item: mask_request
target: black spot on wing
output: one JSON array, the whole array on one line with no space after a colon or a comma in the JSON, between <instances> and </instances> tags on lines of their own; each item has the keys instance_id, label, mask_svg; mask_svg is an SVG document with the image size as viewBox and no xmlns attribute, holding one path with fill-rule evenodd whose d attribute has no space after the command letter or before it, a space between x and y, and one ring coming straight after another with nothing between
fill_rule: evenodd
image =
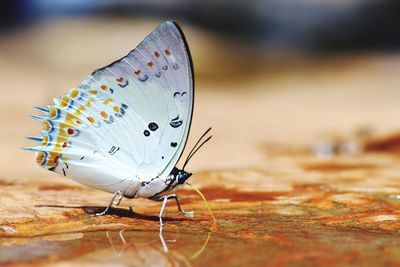
<instances>
[{"instance_id":1,"label":"black spot on wing","mask_svg":"<svg viewBox=\"0 0 400 267\"><path fill-rule=\"evenodd\" d=\"M48 169L50 171L55 171L56 167L55 166Z\"/></svg>"},{"instance_id":2,"label":"black spot on wing","mask_svg":"<svg viewBox=\"0 0 400 267\"><path fill-rule=\"evenodd\" d=\"M152 131L156 131L158 129L158 125L154 122L151 122L148 126L148 128Z\"/></svg>"},{"instance_id":3,"label":"black spot on wing","mask_svg":"<svg viewBox=\"0 0 400 267\"><path fill-rule=\"evenodd\" d=\"M110 150L107 152L111 155L114 155L116 152L120 150L120 147L112 146Z\"/></svg>"},{"instance_id":4,"label":"black spot on wing","mask_svg":"<svg viewBox=\"0 0 400 267\"><path fill-rule=\"evenodd\" d=\"M143 76L138 78L139 81L143 82L147 81L149 77L147 76L149 75L145 74Z\"/></svg>"},{"instance_id":5,"label":"black spot on wing","mask_svg":"<svg viewBox=\"0 0 400 267\"><path fill-rule=\"evenodd\" d=\"M183 95L187 94L187 92L183 92L181 93L177 91L176 91L173 96L175 97L179 95L181 96L185 96Z\"/></svg>"},{"instance_id":6,"label":"black spot on wing","mask_svg":"<svg viewBox=\"0 0 400 267\"><path fill-rule=\"evenodd\" d=\"M179 120L179 114L177 117L171 120L170 125L171 127L176 128L180 127L182 125L183 121L184 120Z\"/></svg>"},{"instance_id":7,"label":"black spot on wing","mask_svg":"<svg viewBox=\"0 0 400 267\"><path fill-rule=\"evenodd\" d=\"M114 121L113 115L112 117L111 114L108 120L104 120L104 122L108 124L112 124Z\"/></svg>"},{"instance_id":8,"label":"black spot on wing","mask_svg":"<svg viewBox=\"0 0 400 267\"><path fill-rule=\"evenodd\" d=\"M123 83L118 83L118 85L119 87L124 88L129 85L129 81L127 80Z\"/></svg>"}]
</instances>

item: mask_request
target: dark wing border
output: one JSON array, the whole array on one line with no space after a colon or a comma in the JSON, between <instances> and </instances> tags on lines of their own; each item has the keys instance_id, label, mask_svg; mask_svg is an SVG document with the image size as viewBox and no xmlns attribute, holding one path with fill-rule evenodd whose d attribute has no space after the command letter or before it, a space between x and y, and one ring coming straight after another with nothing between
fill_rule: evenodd
<instances>
[{"instance_id":1,"label":"dark wing border","mask_svg":"<svg viewBox=\"0 0 400 267\"><path fill-rule=\"evenodd\" d=\"M184 152L189 138L191 127L194 109L195 93L195 86L194 69L193 62L190 50L185 36L182 30L178 24L174 21L168 21L170 22L176 27L181 37L184 44L184 49L185 47L187 58L188 56L191 79L191 84L193 92L192 93L192 105L191 112L189 120L189 126L184 146L178 159L175 164L175 165L178 163L182 156Z\"/></svg>"}]
</instances>

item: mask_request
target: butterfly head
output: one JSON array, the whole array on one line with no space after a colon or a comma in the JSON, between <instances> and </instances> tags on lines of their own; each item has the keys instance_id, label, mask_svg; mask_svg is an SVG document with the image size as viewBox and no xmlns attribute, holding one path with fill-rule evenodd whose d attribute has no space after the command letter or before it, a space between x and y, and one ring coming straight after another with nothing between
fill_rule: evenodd
<instances>
[{"instance_id":1,"label":"butterfly head","mask_svg":"<svg viewBox=\"0 0 400 267\"><path fill-rule=\"evenodd\" d=\"M192 175L192 173L187 172L183 170L179 170L177 174L176 175L177 184L179 185L183 185Z\"/></svg>"}]
</instances>

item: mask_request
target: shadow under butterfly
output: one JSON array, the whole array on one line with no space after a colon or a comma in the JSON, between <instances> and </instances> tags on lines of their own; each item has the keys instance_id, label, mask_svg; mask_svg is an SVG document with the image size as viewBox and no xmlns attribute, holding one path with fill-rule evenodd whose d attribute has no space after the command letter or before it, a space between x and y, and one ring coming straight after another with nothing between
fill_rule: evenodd
<instances>
[{"instance_id":1,"label":"shadow under butterfly","mask_svg":"<svg viewBox=\"0 0 400 267\"><path fill-rule=\"evenodd\" d=\"M114 203L118 205L123 198L145 198L162 202L159 218L161 232L163 227L162 217L168 200L175 199L179 210L184 214L192 217L193 213L182 210L178 196L167 193L179 186L186 184L192 173L185 171L185 167L193 156L212 136L207 136L211 128L203 134L189 153L181 170L176 165L184 150L189 134L193 112L194 92L194 79L192 62L188 46L182 31L175 22L167 21L159 26L140 43L137 47L122 58L93 72L78 87L74 88L47 107L34 107L42 116L32 115L34 119L38 120L44 125L40 137L26 137L34 141L39 141L40 145L23 148L36 152L36 162L44 168L69 177L82 184L112 193L112 198L108 207L96 215L104 215Z\"/></svg>"}]
</instances>

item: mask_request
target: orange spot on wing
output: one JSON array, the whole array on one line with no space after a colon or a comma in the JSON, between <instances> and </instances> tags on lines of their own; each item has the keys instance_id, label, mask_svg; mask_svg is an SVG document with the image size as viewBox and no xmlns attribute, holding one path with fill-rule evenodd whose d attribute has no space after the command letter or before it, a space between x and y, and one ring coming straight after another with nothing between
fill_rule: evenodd
<instances>
[{"instance_id":1,"label":"orange spot on wing","mask_svg":"<svg viewBox=\"0 0 400 267\"><path fill-rule=\"evenodd\" d=\"M108 118L108 114L104 111L100 111L102 112L100 113L103 118L106 119Z\"/></svg>"},{"instance_id":2,"label":"orange spot on wing","mask_svg":"<svg viewBox=\"0 0 400 267\"><path fill-rule=\"evenodd\" d=\"M165 54L168 56L172 55L171 54L171 52L169 50L165 50Z\"/></svg>"},{"instance_id":3,"label":"orange spot on wing","mask_svg":"<svg viewBox=\"0 0 400 267\"><path fill-rule=\"evenodd\" d=\"M77 89L73 89L70 94L70 97L73 98L77 97L79 93L79 90Z\"/></svg>"},{"instance_id":4,"label":"orange spot on wing","mask_svg":"<svg viewBox=\"0 0 400 267\"><path fill-rule=\"evenodd\" d=\"M141 70L139 69L133 72L137 75L139 75L141 72Z\"/></svg>"},{"instance_id":5,"label":"orange spot on wing","mask_svg":"<svg viewBox=\"0 0 400 267\"><path fill-rule=\"evenodd\" d=\"M155 50L154 54L158 59L160 57L160 53L156 51Z\"/></svg>"},{"instance_id":6,"label":"orange spot on wing","mask_svg":"<svg viewBox=\"0 0 400 267\"><path fill-rule=\"evenodd\" d=\"M50 152L50 153L47 159L46 165L49 166L55 166L60 158L58 153Z\"/></svg>"},{"instance_id":7,"label":"orange spot on wing","mask_svg":"<svg viewBox=\"0 0 400 267\"><path fill-rule=\"evenodd\" d=\"M54 119L57 115L57 109L53 107L52 106L49 110L49 118Z\"/></svg>"},{"instance_id":8,"label":"orange spot on wing","mask_svg":"<svg viewBox=\"0 0 400 267\"><path fill-rule=\"evenodd\" d=\"M89 93L93 94L97 94L98 93L97 90L90 90Z\"/></svg>"},{"instance_id":9,"label":"orange spot on wing","mask_svg":"<svg viewBox=\"0 0 400 267\"><path fill-rule=\"evenodd\" d=\"M43 127L45 131L50 131L51 130L51 126L49 122L48 121L44 121L43 123Z\"/></svg>"},{"instance_id":10,"label":"orange spot on wing","mask_svg":"<svg viewBox=\"0 0 400 267\"><path fill-rule=\"evenodd\" d=\"M36 153L36 157L35 159L37 163L38 164L42 164L45 159L46 155L44 152L41 151Z\"/></svg>"},{"instance_id":11,"label":"orange spot on wing","mask_svg":"<svg viewBox=\"0 0 400 267\"><path fill-rule=\"evenodd\" d=\"M151 61L146 64L150 67L153 67L154 65L155 64Z\"/></svg>"},{"instance_id":12,"label":"orange spot on wing","mask_svg":"<svg viewBox=\"0 0 400 267\"><path fill-rule=\"evenodd\" d=\"M95 119L92 117L87 117L88 121L92 123L95 123Z\"/></svg>"},{"instance_id":13,"label":"orange spot on wing","mask_svg":"<svg viewBox=\"0 0 400 267\"><path fill-rule=\"evenodd\" d=\"M41 146L46 146L47 145L49 140L48 136L44 136L43 139L42 144L41 142Z\"/></svg>"},{"instance_id":14,"label":"orange spot on wing","mask_svg":"<svg viewBox=\"0 0 400 267\"><path fill-rule=\"evenodd\" d=\"M118 106L114 106L113 109L115 112L120 112L120 108Z\"/></svg>"},{"instance_id":15,"label":"orange spot on wing","mask_svg":"<svg viewBox=\"0 0 400 267\"><path fill-rule=\"evenodd\" d=\"M115 80L120 83L121 82L123 81L123 77L120 77Z\"/></svg>"},{"instance_id":16,"label":"orange spot on wing","mask_svg":"<svg viewBox=\"0 0 400 267\"><path fill-rule=\"evenodd\" d=\"M111 98L109 98L103 101L104 106L105 105L108 105L109 103L115 101Z\"/></svg>"},{"instance_id":17,"label":"orange spot on wing","mask_svg":"<svg viewBox=\"0 0 400 267\"><path fill-rule=\"evenodd\" d=\"M70 100L67 96L63 96L59 104L59 107L62 108L67 107L69 104Z\"/></svg>"},{"instance_id":18,"label":"orange spot on wing","mask_svg":"<svg viewBox=\"0 0 400 267\"><path fill-rule=\"evenodd\" d=\"M103 90L107 90L107 86L106 85L102 85L101 88Z\"/></svg>"}]
</instances>

